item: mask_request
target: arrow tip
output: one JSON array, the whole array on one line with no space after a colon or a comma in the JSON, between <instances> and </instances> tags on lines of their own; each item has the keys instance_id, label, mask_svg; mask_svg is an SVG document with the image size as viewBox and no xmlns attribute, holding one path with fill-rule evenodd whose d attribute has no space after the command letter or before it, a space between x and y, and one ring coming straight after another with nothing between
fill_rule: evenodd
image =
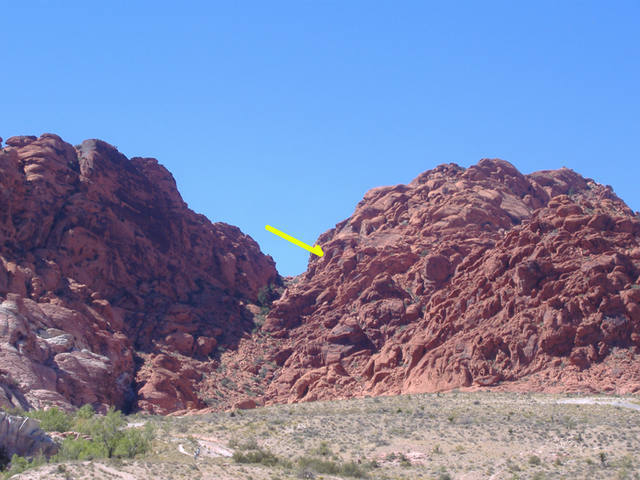
<instances>
[{"instance_id":1,"label":"arrow tip","mask_svg":"<svg viewBox=\"0 0 640 480\"><path fill-rule=\"evenodd\" d=\"M312 250L312 253L320 257L321 257L325 254L324 253L322 249L319 245L315 245Z\"/></svg>"}]
</instances>

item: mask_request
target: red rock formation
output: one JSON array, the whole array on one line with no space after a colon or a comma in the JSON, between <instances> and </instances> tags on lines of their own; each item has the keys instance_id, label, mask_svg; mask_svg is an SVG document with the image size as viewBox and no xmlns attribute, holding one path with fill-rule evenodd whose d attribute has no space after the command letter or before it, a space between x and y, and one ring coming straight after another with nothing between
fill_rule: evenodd
<instances>
[{"instance_id":1,"label":"red rock formation","mask_svg":"<svg viewBox=\"0 0 640 480\"><path fill-rule=\"evenodd\" d=\"M280 284L272 259L261 254L256 243L233 226L211 222L187 209L170 174L153 159L127 159L107 143L92 139L75 148L49 134L39 137L11 137L0 154L0 405L40 406L54 404L65 408L90 403L97 407L112 405L163 413L202 408L205 397L214 408L248 408L267 403L339 398L357 395L486 388L557 391L590 390L624 392L640 391L640 219L611 190L566 169L522 175L508 162L486 159L468 169L446 164L420 175L408 185L376 188L367 193L352 216L318 238L325 256L312 256L307 272L291 282L265 318L265 287Z\"/></svg>"},{"instance_id":2,"label":"red rock formation","mask_svg":"<svg viewBox=\"0 0 640 480\"><path fill-rule=\"evenodd\" d=\"M352 216L318 238L325 256L312 256L307 271L274 303L263 327L275 347L269 357L281 368L275 372L264 397L267 403L329 399L356 395L428 392L459 388L495 387L555 391L589 390L627 392L640 390L640 219L609 189L566 169L522 175L511 164L500 160L483 160L468 169L446 164L424 173L409 184L369 190Z\"/></svg>"},{"instance_id":3,"label":"red rock formation","mask_svg":"<svg viewBox=\"0 0 640 480\"><path fill-rule=\"evenodd\" d=\"M210 357L219 342L231 346L252 326L252 315L244 308L248 302L256 302L260 288L279 280L272 259L262 254L254 241L235 227L221 223L210 223L204 216L193 213L182 200L170 173L153 158L126 158L113 147L99 140L87 140L75 149L55 135L46 134L39 137L10 137L0 155L0 358L0 405L40 406L53 403L65 408L91 403L97 406L139 407L146 410L163 412L203 406L195 391L203 374L217 365Z\"/></svg>"}]
</instances>

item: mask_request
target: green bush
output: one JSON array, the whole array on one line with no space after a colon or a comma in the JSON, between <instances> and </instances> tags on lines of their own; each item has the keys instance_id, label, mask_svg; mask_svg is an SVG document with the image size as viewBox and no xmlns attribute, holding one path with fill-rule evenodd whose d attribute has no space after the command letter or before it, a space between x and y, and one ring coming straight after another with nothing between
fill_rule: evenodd
<instances>
[{"instance_id":1,"label":"green bush","mask_svg":"<svg viewBox=\"0 0 640 480\"><path fill-rule=\"evenodd\" d=\"M8 470L4 474L4 478L8 479L9 478L24 471L29 468L36 467L46 463L46 459L42 456L38 456L30 460L20 456L14 454L11 458Z\"/></svg>"},{"instance_id":2,"label":"green bush","mask_svg":"<svg viewBox=\"0 0 640 480\"><path fill-rule=\"evenodd\" d=\"M150 449L152 436L152 432L150 428L145 428L145 430L133 429L128 429L124 431L122 436L118 440L113 453L115 457L126 458L132 458L137 455L146 453Z\"/></svg>"},{"instance_id":3,"label":"green bush","mask_svg":"<svg viewBox=\"0 0 640 480\"><path fill-rule=\"evenodd\" d=\"M144 430L136 429L119 430L114 434L108 431L110 426L99 425L93 425L93 431L99 432L99 436L88 439L75 439L67 438L63 442L59 453L54 457L54 461L79 460L89 460L101 458L131 458L145 453L150 449L153 432L148 426Z\"/></svg>"},{"instance_id":4,"label":"green bush","mask_svg":"<svg viewBox=\"0 0 640 480\"><path fill-rule=\"evenodd\" d=\"M298 463L299 467L303 470L311 470L317 473L325 473L334 475L340 473L339 465L335 462L328 460L312 457L305 457L307 456L298 458Z\"/></svg>"},{"instance_id":5,"label":"green bush","mask_svg":"<svg viewBox=\"0 0 640 480\"><path fill-rule=\"evenodd\" d=\"M73 423L73 418L65 412L55 407L45 410L34 410L23 413L28 417L36 419L40 421L40 428L47 432L55 431L56 432L65 432L71 430Z\"/></svg>"},{"instance_id":6,"label":"green bush","mask_svg":"<svg viewBox=\"0 0 640 480\"><path fill-rule=\"evenodd\" d=\"M251 437L249 438L243 442L238 442L236 443L236 447L241 450L259 450L259 446L255 438Z\"/></svg>"},{"instance_id":7,"label":"green bush","mask_svg":"<svg viewBox=\"0 0 640 480\"><path fill-rule=\"evenodd\" d=\"M64 439L59 451L51 460L55 462L60 462L70 460L89 460L103 458L132 458L138 455L146 453L150 448L154 433L150 424L146 425L144 429L126 429L126 420L122 413L112 408L104 415L96 415L91 405L85 405L76 411L74 415L70 415L56 408L45 410L37 410L21 413L32 418L40 420L40 427L46 431L67 431L71 430L88 435L91 439L75 438L68 438ZM24 458L14 455L9 464L0 451L0 471L8 464L9 468L5 475L10 476L46 462L43 457L38 457L30 461Z\"/></svg>"},{"instance_id":8,"label":"green bush","mask_svg":"<svg viewBox=\"0 0 640 480\"><path fill-rule=\"evenodd\" d=\"M59 453L52 459L57 462L69 460L91 460L99 458L104 458L108 456L106 448L101 444L92 440L66 438L62 444Z\"/></svg>"},{"instance_id":9,"label":"green bush","mask_svg":"<svg viewBox=\"0 0 640 480\"><path fill-rule=\"evenodd\" d=\"M237 463L246 463L261 464L267 466L274 466L281 462L280 459L271 452L267 450L258 449L256 450L251 450L247 452L235 451L232 458Z\"/></svg>"},{"instance_id":10,"label":"green bush","mask_svg":"<svg viewBox=\"0 0 640 480\"><path fill-rule=\"evenodd\" d=\"M326 441L322 441L315 449L311 450L311 454L323 457L327 457L333 455L333 453L331 449Z\"/></svg>"},{"instance_id":11,"label":"green bush","mask_svg":"<svg viewBox=\"0 0 640 480\"><path fill-rule=\"evenodd\" d=\"M87 420L93 418L95 414L95 412L93 408L90 404L85 404L85 405L78 409L75 413L75 415L76 421L81 420Z\"/></svg>"},{"instance_id":12,"label":"green bush","mask_svg":"<svg viewBox=\"0 0 640 480\"><path fill-rule=\"evenodd\" d=\"M88 433L84 427L95 415L93 407L87 404L76 411L73 415L65 412L55 407L50 408L46 410L35 410L27 411L17 410L12 413L20 416L26 416L40 421L40 428L48 432L54 431L56 432L77 431Z\"/></svg>"},{"instance_id":13,"label":"green bush","mask_svg":"<svg viewBox=\"0 0 640 480\"><path fill-rule=\"evenodd\" d=\"M298 459L298 464L301 470L306 471L312 471L318 473L324 473L334 475L340 475L358 478L366 478L366 474L356 462L349 462L341 463L319 458L305 456Z\"/></svg>"},{"instance_id":14,"label":"green bush","mask_svg":"<svg viewBox=\"0 0 640 480\"><path fill-rule=\"evenodd\" d=\"M347 462L340 465L340 474L351 477L358 478L366 478L366 473L354 462Z\"/></svg>"},{"instance_id":15,"label":"green bush","mask_svg":"<svg viewBox=\"0 0 640 480\"><path fill-rule=\"evenodd\" d=\"M257 297L258 305L264 308L268 308L270 306L272 293L272 288L271 283L260 288Z\"/></svg>"},{"instance_id":16,"label":"green bush","mask_svg":"<svg viewBox=\"0 0 640 480\"><path fill-rule=\"evenodd\" d=\"M541 464L541 460L538 456L534 455L533 455L529 457L528 462L531 465L539 465Z\"/></svg>"},{"instance_id":17,"label":"green bush","mask_svg":"<svg viewBox=\"0 0 640 480\"><path fill-rule=\"evenodd\" d=\"M10 467L6 474L5 478L9 478L11 476L22 472L30 467L30 462L25 458L14 454L11 459L10 463Z\"/></svg>"},{"instance_id":18,"label":"green bush","mask_svg":"<svg viewBox=\"0 0 640 480\"><path fill-rule=\"evenodd\" d=\"M93 441L102 445L106 450L108 459L113 457L117 446L124 434L123 427L126 426L126 421L122 413L111 407L105 416L95 416L85 424L88 431L82 432L91 435Z\"/></svg>"},{"instance_id":19,"label":"green bush","mask_svg":"<svg viewBox=\"0 0 640 480\"><path fill-rule=\"evenodd\" d=\"M127 422L122 413L112 408L104 416L94 415L91 409L78 410L79 419L76 423L79 432L91 435L91 440L75 440L73 444L69 443L69 448L64 452L68 459L99 458L111 458L115 457L122 458L132 458L149 450L153 434L152 429L148 424L144 430L136 429L124 429Z\"/></svg>"}]
</instances>

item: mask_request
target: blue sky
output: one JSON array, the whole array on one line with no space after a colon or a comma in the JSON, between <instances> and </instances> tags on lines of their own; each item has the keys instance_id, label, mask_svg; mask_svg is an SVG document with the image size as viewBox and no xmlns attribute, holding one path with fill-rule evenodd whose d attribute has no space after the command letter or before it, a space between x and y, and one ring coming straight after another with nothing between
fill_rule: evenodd
<instances>
[{"instance_id":1,"label":"blue sky","mask_svg":"<svg viewBox=\"0 0 640 480\"><path fill-rule=\"evenodd\" d=\"M117 146L127 156L155 156L173 173L188 206L214 220L235 224L258 241L263 251L273 256L282 275L304 272L310 254L263 230L268 223L312 245L317 236L351 214L365 192L375 186L409 182L421 172L450 161L467 167L484 157L499 157L514 163L523 173L566 166L610 186L635 210L640 210L640 171L640 3L636 1L486 2L297 1L283 2L102 2L109 6L93 7L91 2L3 2L0 35L2 70L0 77L0 136L55 132L74 145L87 138L101 138Z\"/></svg>"}]
</instances>

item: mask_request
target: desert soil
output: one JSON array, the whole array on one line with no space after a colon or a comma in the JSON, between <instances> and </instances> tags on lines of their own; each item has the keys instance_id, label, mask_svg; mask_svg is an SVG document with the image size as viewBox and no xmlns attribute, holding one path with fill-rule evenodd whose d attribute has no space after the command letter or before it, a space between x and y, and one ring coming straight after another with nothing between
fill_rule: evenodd
<instances>
[{"instance_id":1,"label":"desert soil","mask_svg":"<svg viewBox=\"0 0 640 480\"><path fill-rule=\"evenodd\" d=\"M320 458L340 466L354 460L369 479L465 479L640 479L640 461L636 453L640 450L640 396L621 397L474 392L453 392L446 394L407 395L271 406L253 410L178 417L133 416L129 422L148 422L155 425L157 433L152 453L138 459L123 461L80 462L46 466L13 477L17 479L157 479L241 479L268 480L310 478L327 480L352 477L314 472L312 468L302 469L295 461L302 456ZM271 452L279 459L291 461L291 465L240 464L230 457L234 451L247 451L249 444Z\"/></svg>"}]
</instances>

